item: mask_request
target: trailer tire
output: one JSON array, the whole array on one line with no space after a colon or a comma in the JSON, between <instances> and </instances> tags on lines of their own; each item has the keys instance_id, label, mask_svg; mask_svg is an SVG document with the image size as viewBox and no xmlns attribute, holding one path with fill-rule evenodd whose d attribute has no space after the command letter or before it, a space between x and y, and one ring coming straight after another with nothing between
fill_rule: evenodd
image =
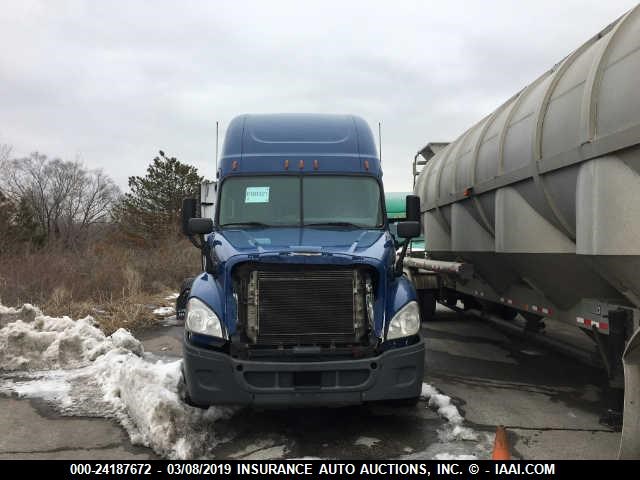
<instances>
[{"instance_id":1,"label":"trailer tire","mask_svg":"<svg viewBox=\"0 0 640 480\"><path fill-rule=\"evenodd\" d=\"M435 316L436 305L435 292L431 290L418 290L418 301L420 309L421 319L423 322L432 321Z\"/></svg>"},{"instance_id":2,"label":"trailer tire","mask_svg":"<svg viewBox=\"0 0 640 480\"><path fill-rule=\"evenodd\" d=\"M454 297L445 297L444 300L445 305L448 307L452 308L457 306L457 299Z\"/></svg>"}]
</instances>

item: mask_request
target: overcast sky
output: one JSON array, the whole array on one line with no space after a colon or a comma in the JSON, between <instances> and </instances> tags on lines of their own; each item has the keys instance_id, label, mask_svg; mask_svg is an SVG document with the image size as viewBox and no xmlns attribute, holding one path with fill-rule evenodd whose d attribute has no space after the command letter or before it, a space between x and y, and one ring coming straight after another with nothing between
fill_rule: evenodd
<instances>
[{"instance_id":1,"label":"overcast sky","mask_svg":"<svg viewBox=\"0 0 640 480\"><path fill-rule=\"evenodd\" d=\"M414 153L429 141L450 141L635 4L632 0L582 1L553 0L507 1L317 1L173 1L55 1L3 0L0 10L0 143L10 143L17 158L36 150L68 161L79 157L91 168L102 168L125 189L128 175L142 175L159 148L198 168L205 177L214 178L215 120L221 121L221 133L232 118L240 113L291 112L355 113L365 118L375 132L382 121L382 147L385 190L394 191L411 189L410 165Z\"/></svg>"}]
</instances>

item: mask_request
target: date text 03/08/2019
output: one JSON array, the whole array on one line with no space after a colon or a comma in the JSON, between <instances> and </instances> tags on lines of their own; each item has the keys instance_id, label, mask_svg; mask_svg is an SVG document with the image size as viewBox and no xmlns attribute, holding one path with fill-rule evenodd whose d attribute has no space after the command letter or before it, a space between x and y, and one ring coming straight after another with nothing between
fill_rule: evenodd
<instances>
[{"instance_id":1,"label":"date text 03/08/2019","mask_svg":"<svg viewBox=\"0 0 640 480\"><path fill-rule=\"evenodd\" d=\"M388 475L430 475L427 464L421 463L406 464L400 463L364 463L360 464L331 462L318 464L303 462L295 462L237 463L233 465L229 463L167 462L161 469L153 468L151 464L145 463L69 463L69 473L74 476L101 475L152 475L156 473L164 473L168 475L228 475L234 473L238 475L334 475L338 474L351 475L383 474Z\"/></svg>"},{"instance_id":2,"label":"date text 03/08/2019","mask_svg":"<svg viewBox=\"0 0 640 480\"><path fill-rule=\"evenodd\" d=\"M556 475L555 463L496 463L491 465L465 462L457 463L452 462L442 463L380 463L352 462L354 463L320 462L229 462L159 462L162 464L140 463L107 463L69 463L68 472L73 476L83 476L94 475L153 476L157 474L189 476L226 475L234 474L239 475L344 475L348 476L363 475L399 475L410 476L415 475L430 476L434 473L439 476L468 474L475 475L491 474L496 476L509 475Z\"/></svg>"}]
</instances>

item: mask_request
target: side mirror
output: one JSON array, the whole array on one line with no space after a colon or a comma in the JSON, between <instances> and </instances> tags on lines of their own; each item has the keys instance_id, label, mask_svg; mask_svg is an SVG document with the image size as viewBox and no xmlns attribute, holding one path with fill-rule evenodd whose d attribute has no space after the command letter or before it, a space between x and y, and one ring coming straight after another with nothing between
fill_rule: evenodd
<instances>
[{"instance_id":1,"label":"side mirror","mask_svg":"<svg viewBox=\"0 0 640 480\"><path fill-rule=\"evenodd\" d=\"M421 230L420 221L403 221L397 223L397 232L398 236L406 239L402 247L401 252L396 261L395 270L395 276L401 276L403 272L403 263L406 256L408 247L411 242L408 240L420 236ZM409 205L409 197L415 197L413 196L407 196L407 208Z\"/></svg>"},{"instance_id":2,"label":"side mirror","mask_svg":"<svg viewBox=\"0 0 640 480\"><path fill-rule=\"evenodd\" d=\"M189 221L195 217L197 217L197 200L194 198L184 198L182 204L182 233L187 236L191 234L189 230Z\"/></svg>"},{"instance_id":3,"label":"side mirror","mask_svg":"<svg viewBox=\"0 0 640 480\"><path fill-rule=\"evenodd\" d=\"M408 239L413 238L420 236L420 222L416 221L405 221L397 223L397 232L398 236L404 238Z\"/></svg>"},{"instance_id":4,"label":"side mirror","mask_svg":"<svg viewBox=\"0 0 640 480\"><path fill-rule=\"evenodd\" d=\"M213 232L213 220L210 218L192 218L188 220L188 235L201 234L207 234Z\"/></svg>"},{"instance_id":5,"label":"side mirror","mask_svg":"<svg viewBox=\"0 0 640 480\"><path fill-rule=\"evenodd\" d=\"M415 195L406 195L406 220L410 222L420 222L420 197Z\"/></svg>"}]
</instances>

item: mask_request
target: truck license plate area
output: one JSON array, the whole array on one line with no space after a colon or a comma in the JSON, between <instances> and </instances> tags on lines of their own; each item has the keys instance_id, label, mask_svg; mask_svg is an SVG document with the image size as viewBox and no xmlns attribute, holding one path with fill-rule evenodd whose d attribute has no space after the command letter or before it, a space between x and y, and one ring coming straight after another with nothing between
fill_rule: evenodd
<instances>
[{"instance_id":1,"label":"truck license plate area","mask_svg":"<svg viewBox=\"0 0 640 480\"><path fill-rule=\"evenodd\" d=\"M294 388L320 388L321 382L322 372L318 371L311 371L307 372L294 372L293 378L294 380Z\"/></svg>"}]
</instances>

